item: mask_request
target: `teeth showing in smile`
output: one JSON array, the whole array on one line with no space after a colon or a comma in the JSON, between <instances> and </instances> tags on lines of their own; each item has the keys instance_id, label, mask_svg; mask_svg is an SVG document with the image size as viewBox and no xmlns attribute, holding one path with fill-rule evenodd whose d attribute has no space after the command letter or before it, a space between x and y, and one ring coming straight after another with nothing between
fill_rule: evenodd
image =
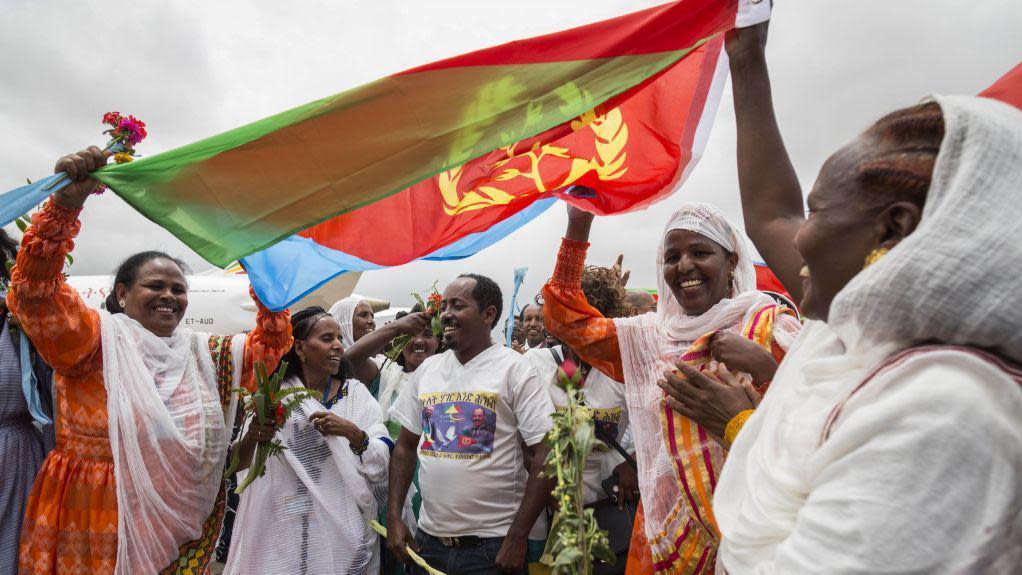
<instances>
[{"instance_id":1,"label":"teeth showing in smile","mask_svg":"<svg viewBox=\"0 0 1022 575\"><path fill-rule=\"evenodd\" d=\"M809 278L810 274L808 266L804 265L801 269L799 273L800 278L805 279Z\"/></svg>"},{"instance_id":2,"label":"teeth showing in smile","mask_svg":"<svg viewBox=\"0 0 1022 575\"><path fill-rule=\"evenodd\" d=\"M704 282L701 280L689 280L681 283L682 288L686 288L695 287L703 284Z\"/></svg>"},{"instance_id":3,"label":"teeth showing in smile","mask_svg":"<svg viewBox=\"0 0 1022 575\"><path fill-rule=\"evenodd\" d=\"M456 330L456 327L452 326L445 326L443 330L444 333L446 334Z\"/></svg>"},{"instance_id":4,"label":"teeth showing in smile","mask_svg":"<svg viewBox=\"0 0 1022 575\"><path fill-rule=\"evenodd\" d=\"M164 313L173 313L174 310L171 307L167 306L156 306L156 311Z\"/></svg>"}]
</instances>

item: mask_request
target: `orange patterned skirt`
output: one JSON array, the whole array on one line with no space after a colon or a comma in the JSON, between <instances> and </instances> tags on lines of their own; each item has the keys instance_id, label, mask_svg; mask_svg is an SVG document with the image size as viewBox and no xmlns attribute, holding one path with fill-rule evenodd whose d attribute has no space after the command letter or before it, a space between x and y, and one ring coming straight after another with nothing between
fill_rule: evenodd
<instances>
[{"instance_id":1,"label":"orange patterned skirt","mask_svg":"<svg viewBox=\"0 0 1022 575\"><path fill-rule=\"evenodd\" d=\"M82 458L59 448L49 454L35 482L27 504L20 551L20 571L21 575L112 574L116 563L117 545L117 503L113 462L108 458ZM87 442L96 441L103 438L82 437Z\"/></svg>"}]
</instances>

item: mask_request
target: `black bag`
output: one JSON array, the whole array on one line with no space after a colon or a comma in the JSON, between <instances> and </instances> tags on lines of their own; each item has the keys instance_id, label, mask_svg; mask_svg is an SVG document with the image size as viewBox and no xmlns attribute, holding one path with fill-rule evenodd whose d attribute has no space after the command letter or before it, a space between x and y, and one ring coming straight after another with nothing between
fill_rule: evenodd
<instances>
[{"instance_id":1,"label":"black bag","mask_svg":"<svg viewBox=\"0 0 1022 575\"><path fill-rule=\"evenodd\" d=\"M594 566L593 575L615 575L624 573L638 504L634 502L625 502L622 509L618 507L618 498L622 494L614 488L620 486L616 473L602 482L602 486L608 497L587 506L593 508L595 518L599 527L607 532L610 550L617 556L617 562L613 565L597 562ZM632 467L637 466L635 461L620 445L615 438L597 432L597 437L621 453Z\"/></svg>"}]
</instances>

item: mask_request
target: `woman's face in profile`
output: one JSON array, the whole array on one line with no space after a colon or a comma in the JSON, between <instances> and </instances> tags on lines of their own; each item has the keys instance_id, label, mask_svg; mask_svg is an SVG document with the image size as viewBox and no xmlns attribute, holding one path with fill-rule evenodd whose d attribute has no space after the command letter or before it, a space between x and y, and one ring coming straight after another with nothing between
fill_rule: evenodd
<instances>
[{"instance_id":1,"label":"woman's face in profile","mask_svg":"<svg viewBox=\"0 0 1022 575\"><path fill-rule=\"evenodd\" d=\"M834 154L826 161L808 198L808 216L795 238L795 246L805 265L802 270L803 299L799 306L805 316L815 319L826 320L832 300L856 274L863 269L866 258L877 244L876 208L868 208L871 204L867 192L856 180L856 169L862 156L859 152L861 147L870 144L861 136Z\"/></svg>"}]
</instances>

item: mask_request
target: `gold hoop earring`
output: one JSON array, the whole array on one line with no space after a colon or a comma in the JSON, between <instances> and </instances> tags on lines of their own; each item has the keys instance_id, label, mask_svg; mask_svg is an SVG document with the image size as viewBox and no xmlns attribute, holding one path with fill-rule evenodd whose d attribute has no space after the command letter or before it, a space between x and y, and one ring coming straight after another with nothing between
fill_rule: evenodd
<instances>
[{"instance_id":1,"label":"gold hoop earring","mask_svg":"<svg viewBox=\"0 0 1022 575\"><path fill-rule=\"evenodd\" d=\"M126 301L122 299L117 302L120 308L124 309L126 305Z\"/></svg>"},{"instance_id":2,"label":"gold hoop earring","mask_svg":"<svg viewBox=\"0 0 1022 575\"><path fill-rule=\"evenodd\" d=\"M867 256L864 263L863 269L867 268L874 264L882 258L889 252L889 248L876 248L871 251Z\"/></svg>"}]
</instances>

